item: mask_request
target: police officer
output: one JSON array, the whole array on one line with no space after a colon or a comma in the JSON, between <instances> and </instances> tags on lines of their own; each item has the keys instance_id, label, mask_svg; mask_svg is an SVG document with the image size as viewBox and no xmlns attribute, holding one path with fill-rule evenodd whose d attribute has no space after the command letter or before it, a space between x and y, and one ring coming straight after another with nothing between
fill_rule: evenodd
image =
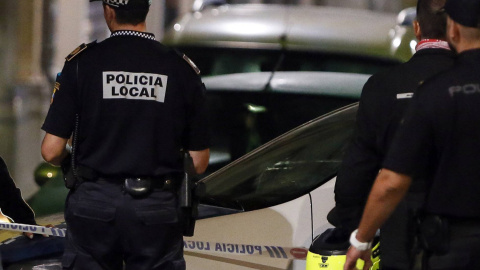
<instances>
[{"instance_id":1,"label":"police officer","mask_svg":"<svg viewBox=\"0 0 480 270\"><path fill-rule=\"evenodd\" d=\"M17 223L26 224L36 225L35 216L33 211L25 201L22 197L21 192L16 186L14 181L10 175L8 168L4 160L0 156L0 207L2 214L6 215L10 219ZM34 237L34 233L22 233L26 236L31 239ZM0 253L0 270L3 270L2 263L1 265L2 258Z\"/></svg>"},{"instance_id":2,"label":"police officer","mask_svg":"<svg viewBox=\"0 0 480 270\"><path fill-rule=\"evenodd\" d=\"M346 238L358 226L365 203L374 180L378 172L407 106L420 82L439 72L446 70L453 64L454 53L450 51L448 44L445 40L446 15L438 12L443 6L446 0L418 0L417 5L417 17L413 25L415 34L419 42L416 48L416 52L409 61L386 71L375 74L368 80L363 89L358 112L356 133L344 159L336 180L335 192L336 206L329 216L330 223L346 230ZM412 249L414 232L411 227L413 213L422 203L424 188L421 181L417 181L417 185L411 186L408 198L401 203L396 212L382 228L381 233L382 256L381 263L383 269L410 269L413 255Z\"/></svg>"},{"instance_id":3,"label":"police officer","mask_svg":"<svg viewBox=\"0 0 480 270\"><path fill-rule=\"evenodd\" d=\"M35 225L36 224L34 212L23 199L20 190L16 186L9 172L6 164L4 160L0 157L0 207L1 211L15 222L18 223ZM33 238L33 234L30 233L26 234L29 238Z\"/></svg>"},{"instance_id":4,"label":"police officer","mask_svg":"<svg viewBox=\"0 0 480 270\"><path fill-rule=\"evenodd\" d=\"M196 172L201 174L208 166L209 150L209 136L204 109L205 89L198 75L199 71L187 57L180 55L156 41L154 35L147 33L145 21L150 5L149 0L103 0L104 16L112 35L102 42L82 45L69 55L57 82L52 103L42 128L46 133L42 146L42 155L47 162L58 165L70 160L66 146L68 139L72 136L72 152L71 165L75 181L66 181L71 188L66 204L67 241L62 263L65 269L122 269L123 263L127 269L186 269L183 256L182 217L179 213L177 190L180 183L177 175L183 171L181 149L188 150L191 154Z\"/></svg>"},{"instance_id":5,"label":"police officer","mask_svg":"<svg viewBox=\"0 0 480 270\"><path fill-rule=\"evenodd\" d=\"M480 264L480 205L480 170L478 164L480 156L480 129L478 124L480 120L480 71L478 67L480 63L480 0L447 0L445 10L448 15L447 28L447 38L451 46L457 50L459 55L452 69L442 73L427 81L418 89L401 125L383 164L383 168L376 180L366 206L358 231L353 232L350 239L352 244L348 254L345 269L353 269L357 257L366 258L368 254L367 248L376 231L393 211L408 189L414 177L420 173L425 172L432 176L428 178L428 194L425 207L426 214L421 226L422 234L428 258L428 269L477 269Z\"/></svg>"}]
</instances>

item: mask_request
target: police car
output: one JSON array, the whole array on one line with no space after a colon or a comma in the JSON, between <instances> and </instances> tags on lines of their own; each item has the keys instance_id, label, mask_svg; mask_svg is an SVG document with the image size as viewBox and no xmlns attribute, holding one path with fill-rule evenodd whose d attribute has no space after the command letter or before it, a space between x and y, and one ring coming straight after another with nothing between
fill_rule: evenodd
<instances>
[{"instance_id":1,"label":"police car","mask_svg":"<svg viewBox=\"0 0 480 270\"><path fill-rule=\"evenodd\" d=\"M184 237L184 245L187 269L305 269L305 257L313 238L332 226L326 220L327 213L334 206L334 195L333 191L336 173L347 145L353 133L357 105L353 104L337 110L303 124L259 147L221 169L199 181L205 185L206 192L200 199L199 214L194 237ZM4 268L8 270L17 269L60 269L60 260L63 247L63 237L40 237L30 240L23 237L11 238L10 232L0 231L0 238L3 242L0 247ZM58 220L51 221L47 218L38 222L59 224ZM53 219L58 219L59 215L55 215Z\"/></svg>"},{"instance_id":2,"label":"police car","mask_svg":"<svg viewBox=\"0 0 480 270\"><path fill-rule=\"evenodd\" d=\"M202 72L202 76L249 72L272 71L328 71L362 73L372 74L386 67L408 60L414 52L416 40L412 30L412 22L415 17L415 8L409 8L397 14L376 12L365 10L323 6L268 4L231 4L245 1L197 0L192 11L177 19L166 32L162 42L167 45L173 46L187 54L197 65ZM281 3L286 1L268 1L270 2Z\"/></svg>"},{"instance_id":3,"label":"police car","mask_svg":"<svg viewBox=\"0 0 480 270\"><path fill-rule=\"evenodd\" d=\"M332 112L302 125L269 142L203 179L201 181L206 186L206 194L201 199L200 212L203 219L198 220L194 237L185 238L185 251L188 269L305 269L305 256L313 238L332 226L326 220L327 214L334 205L334 186L336 173L354 129L357 106L354 104Z\"/></svg>"}]
</instances>

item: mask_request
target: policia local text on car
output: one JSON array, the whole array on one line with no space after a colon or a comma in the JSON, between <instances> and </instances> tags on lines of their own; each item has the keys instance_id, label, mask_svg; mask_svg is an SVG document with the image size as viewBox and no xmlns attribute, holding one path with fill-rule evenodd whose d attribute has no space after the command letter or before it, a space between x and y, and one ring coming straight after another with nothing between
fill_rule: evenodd
<instances>
[{"instance_id":1,"label":"policia local text on car","mask_svg":"<svg viewBox=\"0 0 480 270\"><path fill-rule=\"evenodd\" d=\"M56 84L56 89L48 114L42 127L47 133L42 144L42 154L46 161L58 165L64 161L67 155L65 148L68 139L73 135L71 174L65 183L71 188L66 203L65 217L67 225L67 239L62 261L64 269L122 269L123 265L128 269L185 269L182 234L186 232L184 212L193 212L191 197L185 196L181 203L178 194L182 185L182 178L186 179L184 172L182 149L191 155L196 173L202 173L208 165L210 139L204 109L205 89L195 67L183 56L157 42L152 34L146 32L145 20L151 2L147 0L103 0L104 16L112 35L102 42L83 45L69 55ZM189 196L191 188L186 181L182 188Z\"/></svg>"}]
</instances>

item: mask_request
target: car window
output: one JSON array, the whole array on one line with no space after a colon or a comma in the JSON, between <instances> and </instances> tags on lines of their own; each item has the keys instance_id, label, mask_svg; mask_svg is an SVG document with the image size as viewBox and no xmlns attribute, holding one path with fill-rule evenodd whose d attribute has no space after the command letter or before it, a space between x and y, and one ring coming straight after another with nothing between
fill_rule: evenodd
<instances>
[{"instance_id":1,"label":"car window","mask_svg":"<svg viewBox=\"0 0 480 270\"><path fill-rule=\"evenodd\" d=\"M223 207L248 211L276 205L294 199L307 193L331 179L335 176L340 164L347 145L353 133L356 106L353 106L296 129L252 152L243 158L201 181L206 185L206 195L201 199L201 203Z\"/></svg>"},{"instance_id":2,"label":"car window","mask_svg":"<svg viewBox=\"0 0 480 270\"><path fill-rule=\"evenodd\" d=\"M293 94L272 92L268 90L261 92L208 91L207 102L208 113L212 130L212 140L211 153L212 157L207 174L218 169L280 135L302 124L328 112L355 102L356 100L348 98L332 97L321 95Z\"/></svg>"},{"instance_id":3,"label":"car window","mask_svg":"<svg viewBox=\"0 0 480 270\"><path fill-rule=\"evenodd\" d=\"M194 61L201 71L201 76L208 76L239 73L270 71L326 71L369 74L375 73L387 67L398 64L398 61L379 58L361 56L314 52L298 52L288 51L283 53L279 50L257 49L219 48L197 47L179 47L178 49L183 52Z\"/></svg>"}]
</instances>

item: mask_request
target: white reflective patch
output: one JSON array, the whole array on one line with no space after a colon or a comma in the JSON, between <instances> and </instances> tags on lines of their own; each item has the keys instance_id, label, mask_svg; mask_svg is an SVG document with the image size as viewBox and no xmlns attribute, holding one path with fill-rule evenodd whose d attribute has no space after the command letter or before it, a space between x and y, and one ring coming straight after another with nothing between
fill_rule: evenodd
<instances>
[{"instance_id":1,"label":"white reflective patch","mask_svg":"<svg viewBox=\"0 0 480 270\"><path fill-rule=\"evenodd\" d=\"M10 240L9 240L3 243L4 244L9 244L15 241L17 239L15 238Z\"/></svg>"},{"instance_id":2,"label":"white reflective patch","mask_svg":"<svg viewBox=\"0 0 480 270\"><path fill-rule=\"evenodd\" d=\"M149 100L164 103L165 98L168 76L159 74L143 73L119 72L107 71L103 73L103 99L126 99L145 100Z\"/></svg>"},{"instance_id":3,"label":"white reflective patch","mask_svg":"<svg viewBox=\"0 0 480 270\"><path fill-rule=\"evenodd\" d=\"M405 99L412 98L414 94L415 93L400 93L402 94L397 94L397 99Z\"/></svg>"}]
</instances>

